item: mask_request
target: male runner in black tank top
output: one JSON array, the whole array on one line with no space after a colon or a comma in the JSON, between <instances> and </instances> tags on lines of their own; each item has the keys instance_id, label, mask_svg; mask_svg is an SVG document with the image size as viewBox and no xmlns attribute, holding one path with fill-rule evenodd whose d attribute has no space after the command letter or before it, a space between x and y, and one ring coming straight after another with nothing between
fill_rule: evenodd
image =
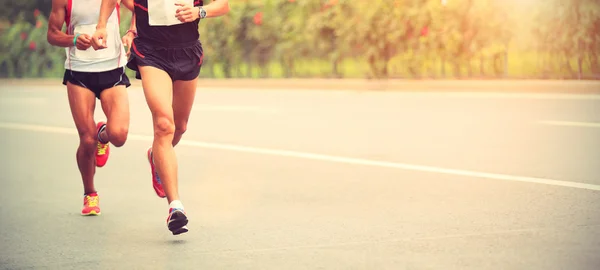
<instances>
[{"instance_id":1,"label":"male runner in black tank top","mask_svg":"<svg viewBox=\"0 0 600 270\"><path fill-rule=\"evenodd\" d=\"M177 163L173 148L180 140L185 131L195 96L203 56L203 52L197 29L200 19L222 16L229 12L229 0L214 0L204 7L202 1L194 0L187 0L187 4L175 4L175 0L124 0L126 6L135 6L134 15L131 28L123 39L127 45L132 38L128 67L139 72L137 78L141 78L145 96L153 117L154 135L153 145L148 151L148 159L151 167L153 187L159 197L166 197L170 207L167 222L169 230L175 235L186 232L188 220L178 194ZM103 49L106 43L106 22L110 12L110 6L114 7L116 0L102 0L102 4L98 26L92 42L95 49ZM168 8L152 8L166 3L175 5L172 15ZM173 21L175 17L179 21Z\"/></svg>"}]
</instances>

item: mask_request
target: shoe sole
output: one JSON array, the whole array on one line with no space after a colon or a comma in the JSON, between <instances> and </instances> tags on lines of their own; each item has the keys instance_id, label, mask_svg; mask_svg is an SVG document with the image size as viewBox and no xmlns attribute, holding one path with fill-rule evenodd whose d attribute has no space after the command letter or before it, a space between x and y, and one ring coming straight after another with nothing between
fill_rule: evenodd
<instances>
[{"instance_id":1,"label":"shoe sole","mask_svg":"<svg viewBox=\"0 0 600 270\"><path fill-rule=\"evenodd\" d=\"M174 235L178 235L189 231L186 225L188 224L188 220L186 216L183 212L179 211L176 211L171 214L171 217L168 223L168 227L169 229L173 234Z\"/></svg>"},{"instance_id":2,"label":"shoe sole","mask_svg":"<svg viewBox=\"0 0 600 270\"><path fill-rule=\"evenodd\" d=\"M187 226L184 226L178 230L171 232L174 234L172 235L177 235L182 234L188 232L188 230Z\"/></svg>"},{"instance_id":3,"label":"shoe sole","mask_svg":"<svg viewBox=\"0 0 600 270\"><path fill-rule=\"evenodd\" d=\"M100 216L101 214L101 212L91 211L92 212L85 214L87 213L81 213L82 216Z\"/></svg>"}]
</instances>

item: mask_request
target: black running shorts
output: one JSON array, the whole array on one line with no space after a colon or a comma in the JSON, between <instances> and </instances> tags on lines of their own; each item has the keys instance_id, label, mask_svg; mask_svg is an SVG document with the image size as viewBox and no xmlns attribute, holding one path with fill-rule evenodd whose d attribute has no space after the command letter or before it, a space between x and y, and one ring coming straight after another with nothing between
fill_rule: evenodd
<instances>
[{"instance_id":1,"label":"black running shorts","mask_svg":"<svg viewBox=\"0 0 600 270\"><path fill-rule=\"evenodd\" d=\"M85 72L73 71L66 68L63 79L63 84L67 86L67 82L89 89L95 94L96 98L100 99L101 92L107 89L120 85L127 87L131 85L129 79L125 73L125 67L121 67L113 70L101 72Z\"/></svg>"},{"instance_id":2,"label":"black running shorts","mask_svg":"<svg viewBox=\"0 0 600 270\"><path fill-rule=\"evenodd\" d=\"M137 66L151 66L165 71L170 77L172 81L189 81L198 78L203 61L203 49L199 40L184 44L173 44L171 45L159 44L143 40L139 38L135 38L132 44L130 58L127 67L135 71L137 79L142 79Z\"/></svg>"}]
</instances>

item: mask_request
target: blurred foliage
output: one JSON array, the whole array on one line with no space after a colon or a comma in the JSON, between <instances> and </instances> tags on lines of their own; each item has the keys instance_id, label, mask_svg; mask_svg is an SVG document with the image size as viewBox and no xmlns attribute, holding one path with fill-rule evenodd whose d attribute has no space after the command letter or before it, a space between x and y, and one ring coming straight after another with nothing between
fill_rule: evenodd
<instances>
[{"instance_id":1,"label":"blurred foliage","mask_svg":"<svg viewBox=\"0 0 600 270\"><path fill-rule=\"evenodd\" d=\"M31 23L35 23L36 19L39 14L44 14L48 16L51 10L52 0L16 0L18 1L10 0L0 0L0 18L5 19L12 23L16 22L20 20L24 20ZM32 11L37 10L36 13Z\"/></svg>"},{"instance_id":2,"label":"blurred foliage","mask_svg":"<svg viewBox=\"0 0 600 270\"><path fill-rule=\"evenodd\" d=\"M16 19L16 23L1 32L0 41L0 77L53 77L62 75L65 59L65 50L50 45L46 40L46 35L48 27L46 16L36 14L36 23L28 23L23 16Z\"/></svg>"},{"instance_id":3,"label":"blurred foliage","mask_svg":"<svg viewBox=\"0 0 600 270\"><path fill-rule=\"evenodd\" d=\"M383 78L521 78L599 79L600 69L598 55L600 48L600 2L596 0L396 0L360 1L337 0L256 0L252 1L231 1L231 12L226 16L202 21L199 28L205 53L202 77L228 78L241 77L352 77ZM2 77L26 77L61 76L64 62L64 49L49 46L46 41L46 19L51 1L5 1L1 15L3 19L0 70ZM121 28L123 33L129 27L130 13L124 9Z\"/></svg>"}]
</instances>

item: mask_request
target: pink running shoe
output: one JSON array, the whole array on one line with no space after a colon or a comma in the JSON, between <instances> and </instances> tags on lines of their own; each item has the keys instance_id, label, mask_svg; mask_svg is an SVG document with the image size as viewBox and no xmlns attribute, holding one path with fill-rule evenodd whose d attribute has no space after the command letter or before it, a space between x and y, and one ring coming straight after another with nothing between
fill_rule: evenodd
<instances>
[{"instance_id":1,"label":"pink running shoe","mask_svg":"<svg viewBox=\"0 0 600 270\"><path fill-rule=\"evenodd\" d=\"M99 140L97 144L96 157L96 166L98 167L102 167L106 164L109 157L110 150L109 143L103 144L102 144ZM98 123L97 124L97 135L103 128L107 127L105 122L100 122Z\"/></svg>"},{"instance_id":2,"label":"pink running shoe","mask_svg":"<svg viewBox=\"0 0 600 270\"><path fill-rule=\"evenodd\" d=\"M158 174L155 168L154 162L153 159L152 148L150 147L147 152L147 155L149 163L151 168L152 180L153 187L157 195L161 198L166 198L166 195L164 191L162 183Z\"/></svg>"}]
</instances>

